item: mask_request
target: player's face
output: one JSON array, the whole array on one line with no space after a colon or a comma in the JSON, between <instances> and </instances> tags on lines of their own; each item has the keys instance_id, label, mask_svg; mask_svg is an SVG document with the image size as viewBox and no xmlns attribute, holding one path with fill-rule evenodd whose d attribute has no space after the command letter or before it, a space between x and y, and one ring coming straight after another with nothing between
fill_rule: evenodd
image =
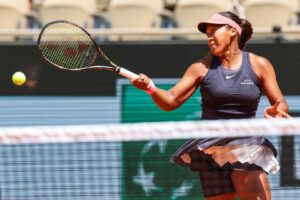
<instances>
[{"instance_id":1,"label":"player's face","mask_svg":"<svg viewBox=\"0 0 300 200\"><path fill-rule=\"evenodd\" d=\"M231 39L229 30L230 30L227 25L218 25L208 24L206 29L206 33L208 38L208 45L212 53L212 54L216 56L221 55L226 52L229 46Z\"/></svg>"}]
</instances>

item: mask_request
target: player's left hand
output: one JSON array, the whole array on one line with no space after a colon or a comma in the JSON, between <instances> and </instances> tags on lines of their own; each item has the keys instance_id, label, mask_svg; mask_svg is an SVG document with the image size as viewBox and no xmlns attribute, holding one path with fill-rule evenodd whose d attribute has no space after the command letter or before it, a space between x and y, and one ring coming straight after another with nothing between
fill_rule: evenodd
<instances>
[{"instance_id":1,"label":"player's left hand","mask_svg":"<svg viewBox=\"0 0 300 200\"><path fill-rule=\"evenodd\" d=\"M264 111L264 117L269 119L274 118L292 118L291 116L279 108L278 107L280 103L280 100L278 100L274 105L270 106L267 107Z\"/></svg>"}]
</instances>

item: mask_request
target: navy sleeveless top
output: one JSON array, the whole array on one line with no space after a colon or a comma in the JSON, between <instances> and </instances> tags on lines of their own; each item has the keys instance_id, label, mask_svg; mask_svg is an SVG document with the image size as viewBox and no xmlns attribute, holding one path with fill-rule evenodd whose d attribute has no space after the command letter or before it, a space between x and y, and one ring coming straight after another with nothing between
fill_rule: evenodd
<instances>
[{"instance_id":1,"label":"navy sleeveless top","mask_svg":"<svg viewBox=\"0 0 300 200\"><path fill-rule=\"evenodd\" d=\"M227 70L221 65L219 60L217 57L213 57L211 65L201 84L200 90L202 98L202 119L208 120L209 119L234 119L251 118L255 117L259 101L262 93L259 81L251 66L248 52L242 51L242 63L238 70Z\"/></svg>"}]
</instances>

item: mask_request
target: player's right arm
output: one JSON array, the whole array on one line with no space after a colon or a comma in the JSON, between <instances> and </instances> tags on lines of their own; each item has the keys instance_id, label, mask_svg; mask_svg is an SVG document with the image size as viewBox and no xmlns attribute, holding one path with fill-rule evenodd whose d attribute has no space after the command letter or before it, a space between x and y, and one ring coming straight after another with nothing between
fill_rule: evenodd
<instances>
[{"instance_id":1,"label":"player's right arm","mask_svg":"<svg viewBox=\"0 0 300 200\"><path fill-rule=\"evenodd\" d=\"M198 87L201 83L208 70L209 62L211 56L208 56L203 59L197 62L190 65L179 82L175 86L168 90L164 90L156 87L154 92L151 96L153 100L162 110L169 111L173 110L179 107L190 97L194 94ZM138 88L143 90L147 90L149 86L150 80L145 74L140 74L139 78L132 80L132 84Z\"/></svg>"}]
</instances>

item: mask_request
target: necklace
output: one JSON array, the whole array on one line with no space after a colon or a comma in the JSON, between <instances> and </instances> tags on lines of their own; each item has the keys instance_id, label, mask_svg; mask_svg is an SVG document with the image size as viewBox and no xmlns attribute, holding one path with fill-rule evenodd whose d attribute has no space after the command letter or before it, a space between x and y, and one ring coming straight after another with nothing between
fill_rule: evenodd
<instances>
[{"instance_id":1,"label":"necklace","mask_svg":"<svg viewBox=\"0 0 300 200\"><path fill-rule=\"evenodd\" d=\"M242 51L240 49L234 52L228 52L228 51L218 56L221 57L231 55L235 55L240 53Z\"/></svg>"}]
</instances>

